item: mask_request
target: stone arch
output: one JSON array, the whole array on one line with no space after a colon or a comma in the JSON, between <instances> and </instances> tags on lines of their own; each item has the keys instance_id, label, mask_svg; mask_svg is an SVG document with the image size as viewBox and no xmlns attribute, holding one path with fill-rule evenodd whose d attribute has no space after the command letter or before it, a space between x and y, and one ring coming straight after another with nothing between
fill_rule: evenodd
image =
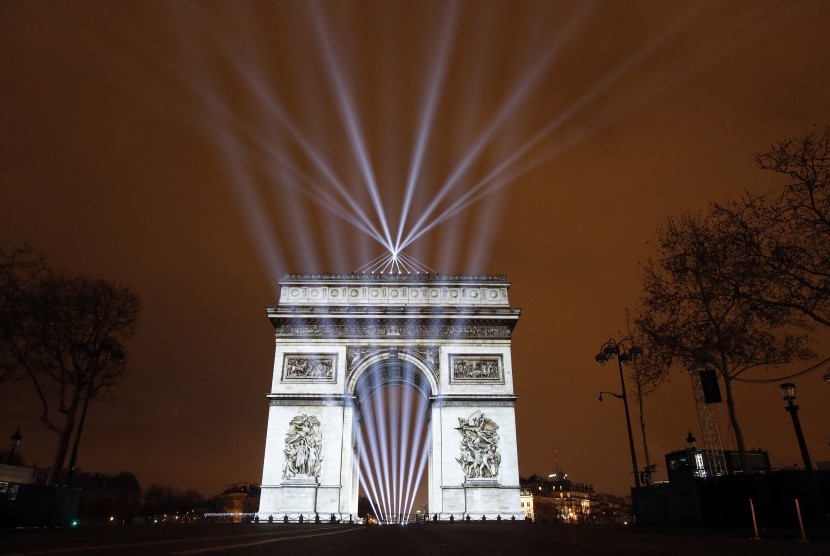
<instances>
[{"instance_id":1,"label":"stone arch","mask_svg":"<svg viewBox=\"0 0 830 556\"><path fill-rule=\"evenodd\" d=\"M412 386L428 399L437 395L439 390L437 378L438 370L430 367L419 357L410 352L393 347L379 348L363 358L355 362L355 366L348 369L348 380L346 384L346 395L357 397L362 394L368 394L385 385L405 385Z\"/></svg>"},{"instance_id":2,"label":"stone arch","mask_svg":"<svg viewBox=\"0 0 830 556\"><path fill-rule=\"evenodd\" d=\"M266 310L275 332L275 353L262 477L259 522L310 519L327 514L344 521L357 520L359 485L360 434L363 396L385 385L406 385L414 388L428 400L427 420L430 438L427 467L428 501L433 519L446 520L485 515L488 519L521 517L511 342L521 310L511 307L506 294L509 284L503 276L381 275L289 275L280 280L280 303ZM320 454L311 461L292 452L299 436L310 437ZM297 472L285 473L286 463L297 464ZM298 432L297 422L313 424Z\"/></svg>"}]
</instances>

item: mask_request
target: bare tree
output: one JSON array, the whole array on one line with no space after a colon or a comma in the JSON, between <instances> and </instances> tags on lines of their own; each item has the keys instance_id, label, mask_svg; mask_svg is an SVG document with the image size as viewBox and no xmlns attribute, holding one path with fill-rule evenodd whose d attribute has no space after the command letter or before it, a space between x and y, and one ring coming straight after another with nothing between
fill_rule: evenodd
<instances>
[{"instance_id":1,"label":"bare tree","mask_svg":"<svg viewBox=\"0 0 830 556\"><path fill-rule=\"evenodd\" d=\"M29 347L24 329L28 309L24 303L22 294L41 276L48 270L43 255L28 247L14 249L8 253L0 249L0 384L8 380L16 380L24 377L25 373L20 361L26 358Z\"/></svg>"},{"instance_id":2,"label":"bare tree","mask_svg":"<svg viewBox=\"0 0 830 556\"><path fill-rule=\"evenodd\" d=\"M632 364L626 374L628 379L634 381L636 388L636 396L645 461L643 473L644 483L651 484L651 475L656 471L657 465L651 463L647 440L645 415L644 398L657 390L668 378L668 373L673 359L664 353L658 346L654 346L649 336L638 329L632 321L630 313L626 310L626 320L627 334L642 351L638 356L632 359Z\"/></svg>"},{"instance_id":3,"label":"bare tree","mask_svg":"<svg viewBox=\"0 0 830 556\"><path fill-rule=\"evenodd\" d=\"M48 481L52 485L59 480L80 412L82 418L90 400L116 387L125 372L123 344L133 335L141 308L140 296L128 287L117 285L105 280L83 276L72 276L52 271L44 265L42 269L8 298L8 310L16 320L9 333L3 336L0 351L3 368L13 368L29 378L41 404L41 421L58 436L58 442ZM26 268L20 268L11 272L26 275Z\"/></svg>"},{"instance_id":4,"label":"bare tree","mask_svg":"<svg viewBox=\"0 0 830 556\"><path fill-rule=\"evenodd\" d=\"M710 213L706 215L687 215L670 219L658 232L655 257L644 264L644 290L640 315L635 324L656 350L689 370L705 368L715 369L723 380L730 425L734 433L743 469L747 469L745 444L736 410L732 381L751 369L776 365L813 356L806 346L806 337L787 334L781 311L759 311L745 300L740 286L753 278L752 259L747 257L742 245L723 231L718 217Z\"/></svg>"},{"instance_id":5,"label":"bare tree","mask_svg":"<svg viewBox=\"0 0 830 556\"><path fill-rule=\"evenodd\" d=\"M767 152L756 155L755 160L759 168L777 173L787 178L787 184L779 195L746 194L741 200L715 205L714 209L724 232L737 242L748 258L753 270L752 279L741 284L741 294L760 311L786 311L794 324L817 323L830 328L830 127L795 138L787 138L772 146Z\"/></svg>"}]
</instances>

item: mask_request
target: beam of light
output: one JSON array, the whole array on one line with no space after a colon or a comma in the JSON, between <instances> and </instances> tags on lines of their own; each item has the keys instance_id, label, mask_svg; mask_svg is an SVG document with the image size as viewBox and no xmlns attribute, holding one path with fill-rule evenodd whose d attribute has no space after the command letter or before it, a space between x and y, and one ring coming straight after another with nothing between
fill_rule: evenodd
<instances>
[{"instance_id":1,"label":"beam of light","mask_svg":"<svg viewBox=\"0 0 830 556\"><path fill-rule=\"evenodd\" d=\"M256 188L252 183L252 178L249 173L244 170L245 166L238 145L223 134L217 134L212 137L220 151L224 153L229 163L223 166L229 177L238 186L232 189L236 195L237 201L244 209L249 218L243 219L250 235L259 254L259 261L263 265L275 294L279 293L279 279L282 269L286 268L285 259L279 244L275 239L273 227L267 214L262 208L264 203Z\"/></svg>"},{"instance_id":2,"label":"beam of light","mask_svg":"<svg viewBox=\"0 0 830 556\"><path fill-rule=\"evenodd\" d=\"M517 111L539 79L543 75L543 71L557 59L563 46L572 36L582 23L593 6L593 3L582 3L576 15L572 17L564 32L560 33L557 37L541 55L538 63L534 65L513 90L478 139L467 152L418 219L404 240L398 247L402 249L413 241L412 236L417 233L444 199L457 184L507 118L511 116Z\"/></svg>"},{"instance_id":3,"label":"beam of light","mask_svg":"<svg viewBox=\"0 0 830 556\"><path fill-rule=\"evenodd\" d=\"M260 104L284 126L330 184L343 198L351 210L347 210L328 193L297 169L284 152L274 147L274 140L264 138L238 119L223 101L215 98L218 87L203 84L193 78L190 83L192 90L212 111L214 118L218 116L229 125L228 134L232 128L242 136L252 140L269 158L264 158L263 167L267 169L276 165L283 171L288 168L295 177L292 181L282 183L317 202L317 204L339 216L383 245L386 243L371 221L341 183L324 159L285 114L280 105L275 102L272 95L261 83L258 75L249 68L246 59L238 55L225 44L211 28L199 11L194 11L192 15L198 16L196 20L201 19L204 27L254 93ZM277 173L276 178L285 177L285 174ZM313 192L306 191L303 186L309 187Z\"/></svg>"},{"instance_id":4,"label":"beam of light","mask_svg":"<svg viewBox=\"0 0 830 556\"><path fill-rule=\"evenodd\" d=\"M399 390L400 396L401 416L398 436L400 440L398 458L399 464L397 467L398 472L397 483L399 487L400 494L398 500L400 514L405 507L405 502L408 492L404 487L405 465L408 448L412 446L411 439L407 438L410 426L412 399L414 388L408 387L404 387ZM414 373L411 369L408 369L408 374Z\"/></svg>"},{"instance_id":5,"label":"beam of light","mask_svg":"<svg viewBox=\"0 0 830 556\"><path fill-rule=\"evenodd\" d=\"M263 207L267 205L255 184L253 162L259 162L258 167L264 167L263 161L245 145L237 134L230 131L228 125L242 127L238 120L228 108L226 103L216 94L217 87L209 82L210 78L206 73L200 77L200 84L192 80L183 79L182 83L201 101L198 106L188 105L183 110L199 114L197 120L203 121L208 131L208 135L223 159L223 167L229 177L227 181L235 185L234 192L238 204L246 216L243 221L253 239L254 246L260 254L260 260L270 278L269 282L275 286L285 267L285 258L278 243L274 241L275 233L269 217ZM299 250L300 256L309 259L304 264L310 268L318 267L319 263L308 258L315 256L316 250L308 248ZM341 208L339 216L354 219L351 214ZM190 53L192 58L199 58L201 53L191 47ZM292 210L288 217L299 214L299 210ZM295 229L302 226L303 222L295 222ZM288 202L295 203L295 198L289 198ZM301 237L305 234L297 234Z\"/></svg>"},{"instance_id":6,"label":"beam of light","mask_svg":"<svg viewBox=\"0 0 830 556\"><path fill-rule=\"evenodd\" d=\"M416 481L411 491L413 495L410 499L407 509L407 513L411 513L412 507L415 500L414 493L417 493L423 478L425 469L429 459L429 452L432 439L431 435L431 431L427 430L426 437L423 444L421 455L415 475L416 477Z\"/></svg>"},{"instance_id":7,"label":"beam of light","mask_svg":"<svg viewBox=\"0 0 830 556\"><path fill-rule=\"evenodd\" d=\"M350 196L347 202L354 211L349 211L334 197L328 191L314 183L311 179L301 172L288 160L280 152L278 161L264 161L263 166L270 176L274 177L284 186L290 190L306 197L357 229L385 246L385 241L377 230L360 209L354 210L357 204Z\"/></svg>"},{"instance_id":8,"label":"beam of light","mask_svg":"<svg viewBox=\"0 0 830 556\"><path fill-rule=\"evenodd\" d=\"M358 444L359 463L358 470L362 484L368 485L368 489L364 487L364 492L369 500L379 520L383 520L386 516L383 512L383 508L379 503L381 499L378 486L376 479L380 474L366 474L371 470L369 454L362 432L356 436Z\"/></svg>"},{"instance_id":9,"label":"beam of light","mask_svg":"<svg viewBox=\"0 0 830 556\"><path fill-rule=\"evenodd\" d=\"M480 198L480 195L468 195L466 199L470 199L469 203L455 203L454 209L457 209L454 211L448 211L440 220L442 221L451 216L456 212L464 209L470 203L474 202ZM375 239L379 242L383 244L384 240L377 231L373 231L367 230L365 227L361 228L358 224L357 226L353 220L348 221L366 233L370 234ZM427 136L426 131L429 127L426 125L422 125L419 132L420 133L419 138L418 145L422 144L421 138L422 139ZM433 222L433 225L428 225L428 229L423 231L422 233L418 233L417 236L410 239L410 243L416 239L420 237L427 231L432 229L437 222ZM406 203L407 207L408 207L411 197L412 189L407 187ZM351 208L355 208L356 203L353 203L353 201L346 191L342 187L340 191L351 200ZM414 176L418 170L415 168L420 165L414 165L410 170L410 177ZM359 214L361 214L364 222L368 222L371 226L371 221L366 217L364 213L359 212L359 208L358 210ZM398 245L398 249L403 247L400 247L400 227L399 229L399 234L396 242ZM438 81L434 76L439 74L436 71L433 75L433 83L437 83ZM420 160L419 156L416 155L419 151L416 147L416 154L415 159ZM347 211L340 209L340 216L343 217L343 213ZM266 94L264 97L267 102L270 97ZM583 98L581 104L585 104L587 100ZM436 90L434 87L430 89L430 93ZM426 105L429 106L433 103L427 102ZM523 154L527 150L525 149L519 154ZM487 188L488 193L492 188ZM263 97L263 94L259 94L258 96ZM540 141L533 142L534 145ZM400 271L400 268L394 267L399 271ZM442 36L449 36L448 32L447 34ZM289 127L293 129L289 122ZM301 138L300 140L301 144L303 141ZM414 183L414 179L413 181L407 183ZM295 135L295 137L299 137L299 135ZM501 186L499 187L503 187L503 181ZM580 108L578 106L574 108ZM315 155L309 155L313 157ZM439 191L439 197L441 194ZM548 129L548 134L550 131ZM435 205L435 202L432 204ZM518 157L514 157L514 159ZM406 210L408 212L408 208Z\"/></svg>"},{"instance_id":10,"label":"beam of light","mask_svg":"<svg viewBox=\"0 0 830 556\"><path fill-rule=\"evenodd\" d=\"M383 204L363 137L363 133L359 122L350 89L341 70L342 65L338 59L335 49L329 38L329 31L325 19L316 2L308 2L317 38L322 49L323 58L328 71L326 75L331 81L335 90L335 96L341 117L346 127L349 139L349 144L357 160L366 187L380 223L387 248L392 252L394 248Z\"/></svg>"},{"instance_id":11,"label":"beam of light","mask_svg":"<svg viewBox=\"0 0 830 556\"><path fill-rule=\"evenodd\" d=\"M499 180L498 176L506 171L553 132L629 73L660 47L666 44L677 32L697 15L701 10L700 6L695 6L680 16L667 28L653 38L635 53L620 64L587 92L536 133L527 141L492 169L488 175L469 189L440 214L427 223L427 218L436 210L438 197L449 192L443 188L409 233L399 248L403 249L443 221L470 205L481 197L478 193L493 182L504 184L509 180ZM475 152L476 147L482 146L480 140L471 152ZM446 183L455 185L453 178Z\"/></svg>"},{"instance_id":12,"label":"beam of light","mask_svg":"<svg viewBox=\"0 0 830 556\"><path fill-rule=\"evenodd\" d=\"M122 88L140 90L151 99L146 103L171 118L180 118L184 115L194 121L213 119L218 115L216 103L225 104L220 100L207 103L207 110L198 103L187 102L172 94L170 83L180 83L191 88L204 99L206 89L211 89L197 74L210 64L190 64L186 67L177 67L175 59L161 52L152 41L146 41L128 27L124 29L126 42L120 52L103 42L96 33L83 33L67 26L74 23L70 13L66 13L68 23L55 28L70 41L74 39L84 52L94 52L103 63L97 67L87 63L90 72L108 82ZM283 125L327 180L339 185L331 185L337 193L346 195L338 210L340 216L352 213L352 220L345 220L386 247L388 243L399 250L403 248L398 234L391 244L372 220L342 185L323 156L285 115L276 95L257 72L257 68L239 54L220 32L203 24L209 40L225 51L235 71L241 75L250 88L259 105L267 109L259 111L273 117ZM257 251L264 254L262 264L270 276L277 276L284 260L282 250L273 239L272 225L266 212L255 213L254 208L262 202L253 177L251 156L242 156L249 147L244 145L243 137L251 137L249 128L242 129L235 122L228 122L229 108L225 105L222 118L227 129L221 131L220 126L212 128L211 134L226 133L227 137L216 137L212 139L220 153L224 152L224 145L236 141L235 153L225 158L227 176L247 176L247 185L240 185L243 190L233 192L243 212L250 217L244 220ZM423 162L420 137L429 137L430 107L432 103L427 99L423 104L422 124L418 131L407 183L418 181L413 176L420 172ZM201 10L191 4L183 4L170 11L175 27L207 21ZM132 65L124 63L124 56L134 52L147 57L162 70L164 79L141 72ZM509 184L509 179L491 179L488 185L466 199L471 203ZM439 87L441 58L435 58L436 69L429 75L430 83L424 90L429 100ZM657 86L663 90L692 74L694 68L700 68L704 64L678 65L686 72ZM557 153L591 133L581 133L553 146L547 153ZM277 160L277 155L269 138L258 137L257 142L268 157ZM619 109L615 114L624 114L659 93L650 91L637 99L635 103ZM607 124L611 115L590 123L587 130L596 130ZM294 185L311 198L319 196L309 192L310 185L300 180ZM737 33L743 43L749 35L758 35L756 28ZM778 10L768 21L770 26L780 19L782 10ZM451 44L448 33L437 38L442 43ZM326 201L320 205L332 211L333 204ZM200 42L181 40L182 47ZM230 177L239 185L244 178ZM720 57L723 52L714 52L712 59ZM466 203L455 207L460 211L467 207ZM412 194L405 197L410 208ZM363 222L362 227L355 225L355 221ZM209 122L207 126L216 126L216 122ZM445 22L444 29L453 28ZM533 164L527 163L522 167L529 168ZM82 55L78 61L85 63ZM514 177L521 172L511 172ZM438 51L443 55L444 47ZM717 43L712 48L720 48ZM231 168L232 164L241 168ZM183 9L190 13L183 14Z\"/></svg>"},{"instance_id":13,"label":"beam of light","mask_svg":"<svg viewBox=\"0 0 830 556\"><path fill-rule=\"evenodd\" d=\"M376 416L376 422L378 435L380 442L381 467L383 472L383 488L387 502L387 507L391 514L392 505L393 501L391 489L391 474L389 456L389 437L385 417L387 413L386 401L382 387L376 390L371 396L371 401L374 405L374 411Z\"/></svg>"},{"instance_id":14,"label":"beam of light","mask_svg":"<svg viewBox=\"0 0 830 556\"><path fill-rule=\"evenodd\" d=\"M402 261L407 268L412 269L408 272L412 274L412 270L416 271L413 273L426 274L437 274L437 271L424 264L410 256L402 252L397 252L397 258Z\"/></svg>"},{"instance_id":15,"label":"beam of light","mask_svg":"<svg viewBox=\"0 0 830 556\"><path fill-rule=\"evenodd\" d=\"M202 86L194 86L192 92L200 99L204 110L209 113L206 126L213 141L224 162L224 166L229 175L235 176L229 181L235 186L237 198L241 198L240 208L247 217L245 221L252 220L256 222L268 219L264 203L252 176L253 169L248 171L247 179L239 176L243 167L252 166L254 161L259 162L258 167L262 167L262 162L243 142L241 137L229 131L227 126L238 122L237 118L230 112L226 104L216 92L219 88L215 86L213 76L205 72L202 76ZM314 250L306 250L301 255L306 265L318 266ZM276 236L272 230L267 233L269 240L261 237L267 234L261 230L255 232L260 235L256 239L257 243L266 242L273 247L276 243L272 238ZM270 275L272 284L276 285L280 274L275 268ZM196 51L194 47L190 54L197 56L202 55L201 51ZM305 226L301 220L294 223L298 227ZM257 199L246 203L244 199ZM291 203L296 203L296 199L292 199ZM244 189L240 197L240 189ZM294 210L295 215L300 211Z\"/></svg>"},{"instance_id":16,"label":"beam of light","mask_svg":"<svg viewBox=\"0 0 830 556\"><path fill-rule=\"evenodd\" d=\"M367 485L371 486L372 491L374 494L374 485L368 482L363 472L362 467L358 464L359 483L367 494L367 498L374 514L379 520L383 519L383 515L375 504L375 500L376 496L368 495L369 491L366 487Z\"/></svg>"},{"instance_id":17,"label":"beam of light","mask_svg":"<svg viewBox=\"0 0 830 556\"><path fill-rule=\"evenodd\" d=\"M357 227L367 233L387 247L391 244L387 229L384 238L374 224L344 186L324 159L305 136L285 113L281 106L276 102L273 94L262 82L259 74L250 68L247 59L241 56L231 49L225 41L219 40L219 34L213 31L201 12L197 10L193 13L199 16L203 26L247 85L266 112L277 119L282 126L287 129L292 137L328 181L329 185L338 192L362 224ZM242 123L226 109L226 119L234 121L241 132L256 142L265 153L280 160L280 164L286 164L286 154L272 147L272 142L262 138L248 126ZM316 193L324 197L329 207L334 203L331 197L323 193L318 186L312 185ZM347 221L356 225L354 217L349 217ZM313 184L312 179L304 179L307 184ZM196 85L197 92L202 92L201 88ZM216 90L210 87L210 91Z\"/></svg>"},{"instance_id":18,"label":"beam of light","mask_svg":"<svg viewBox=\"0 0 830 556\"><path fill-rule=\"evenodd\" d=\"M428 138L431 132L434 121L438 98L445 78L447 66L451 50L450 46L454 34L452 30L457 19L458 5L457 1L452 1L446 11L448 12L443 19L444 24L439 32L439 42L435 50L438 54L437 59L434 64L434 68L428 81L427 90L421 113L415 146L415 150L411 158L394 248L398 252L402 235L408 216L415 189L420 175Z\"/></svg>"},{"instance_id":19,"label":"beam of light","mask_svg":"<svg viewBox=\"0 0 830 556\"><path fill-rule=\"evenodd\" d=\"M374 382L360 386L360 403L363 408L362 428L359 435L359 460L364 494L373 500L379 518L384 524L407 523L420 483L416 478L422 477L429 454L426 430L428 397L413 385L416 371L411 368L403 371L402 383L381 384ZM383 463L386 450L386 461L391 462L389 473ZM389 426L381 430L384 419L389 419ZM417 403L413 405L413 395L418 397ZM381 440L384 435L388 438L386 444ZM366 439L374 445L368 447Z\"/></svg>"},{"instance_id":20,"label":"beam of light","mask_svg":"<svg viewBox=\"0 0 830 556\"><path fill-rule=\"evenodd\" d=\"M365 393L362 393L360 402L362 418L361 427L357 436L359 445L359 472L364 479L364 483L370 486L370 489L363 488L364 494L369 498L376 510L375 514L381 523L385 521L387 513L382 487L380 482L382 475L378 466L379 459L376 454L378 450L372 414L370 409L366 403Z\"/></svg>"},{"instance_id":21,"label":"beam of light","mask_svg":"<svg viewBox=\"0 0 830 556\"><path fill-rule=\"evenodd\" d=\"M321 218L321 223L323 230L323 234L327 239L323 247L326 252L325 260L330 261L331 267L337 269L345 269L350 268L351 262L349 259L349 248L352 243L369 243L369 239L363 235L353 238L348 237L355 235L349 233L349 231L342 223L339 219L331 218Z\"/></svg>"},{"instance_id":22,"label":"beam of light","mask_svg":"<svg viewBox=\"0 0 830 556\"><path fill-rule=\"evenodd\" d=\"M402 439L398 432L399 424L401 420L401 416L399 412L400 402L399 395L401 389L387 387L384 397L388 400L389 404L388 410L390 441L389 451L391 472L390 477L393 505L393 515L400 516L401 509L400 498L400 482L396 480L396 476L399 466L399 448Z\"/></svg>"},{"instance_id":23,"label":"beam of light","mask_svg":"<svg viewBox=\"0 0 830 556\"><path fill-rule=\"evenodd\" d=\"M391 514L391 499L389 493L389 479L388 470L384 463L384 456L387 449L385 426L383 427L384 414L378 398L380 385L367 385L363 395L361 404L366 410L363 414L367 417L364 421L371 448L371 456L374 473L374 479L378 485L378 497L379 505L387 518Z\"/></svg>"},{"instance_id":24,"label":"beam of light","mask_svg":"<svg viewBox=\"0 0 830 556\"><path fill-rule=\"evenodd\" d=\"M212 122L224 121L233 127L242 126L240 133L261 145L274 158L267 158L254 152L250 154L260 162L260 166L269 175L290 190L308 198L321 207L332 213L385 246L385 241L358 204L327 168L321 169L329 180L334 180L333 187L347 202L349 209L345 207L324 188L316 184L313 180L298 169L283 151L276 149L260 136L241 124L227 108L224 102L216 97L213 86L206 86L195 88L194 93L201 99L207 108L215 111ZM217 125L213 126L214 132L228 136L237 137L229 129L221 128ZM309 152L308 155L319 160L324 164L315 152Z\"/></svg>"},{"instance_id":25,"label":"beam of light","mask_svg":"<svg viewBox=\"0 0 830 556\"><path fill-rule=\"evenodd\" d=\"M458 266L459 253L461 253L472 244L478 249L490 250L494 244L486 245L479 241L477 237L473 234L474 241L465 241L465 232L469 225L468 221L478 222L478 216L472 211L465 214L461 213L456 218L448 219L442 228L441 237L441 248L437 254L438 259L434 262L436 267L448 273L451 270L456 273ZM410 249L419 244L415 243Z\"/></svg>"},{"instance_id":26,"label":"beam of light","mask_svg":"<svg viewBox=\"0 0 830 556\"><path fill-rule=\"evenodd\" d=\"M386 258L390 256L388 253L383 253L357 269L354 273L357 274L370 273L374 273L374 270L377 266L379 264L386 260Z\"/></svg>"},{"instance_id":27,"label":"beam of light","mask_svg":"<svg viewBox=\"0 0 830 556\"><path fill-rule=\"evenodd\" d=\"M384 253L370 261L356 270L354 274L405 274L409 275L416 274L437 274L436 271L405 253L400 252L394 254Z\"/></svg>"},{"instance_id":28,"label":"beam of light","mask_svg":"<svg viewBox=\"0 0 830 556\"><path fill-rule=\"evenodd\" d=\"M365 434L369 442L374 481L376 481L378 486L375 499L384 513L388 513L388 504L382 484L383 474L381 470L381 463L378 455L381 451L377 426L378 417L375 413L369 398L371 388L366 385L363 392L360 396L360 407L364 417L361 434ZM365 468L368 472L368 463Z\"/></svg>"},{"instance_id":29,"label":"beam of light","mask_svg":"<svg viewBox=\"0 0 830 556\"><path fill-rule=\"evenodd\" d=\"M413 448L410 452L410 456L407 467L408 471L407 475L406 484L407 497L405 503L406 513L411 513L411 509L420 484L420 477L416 482L413 487L413 478L416 468L415 461L418 451L416 448L420 447L423 459L423 454L429 455L429 432L427 435L427 440L423 440L423 434L426 422L426 413L429 403L426 396L418 392L418 401L415 411L415 426L410 438L409 445ZM417 474L419 477L423 475L423 469L420 469Z\"/></svg>"},{"instance_id":30,"label":"beam of light","mask_svg":"<svg viewBox=\"0 0 830 556\"><path fill-rule=\"evenodd\" d=\"M383 510L382 495L382 491L375 488L375 484L379 485L379 477L381 476L379 464L377 459L373 457L369 458L370 454L375 454L378 449L377 437L374 426L373 418L371 414L371 407L365 403L367 394L368 387L364 385L360 390L358 400L361 417L361 425L358 437L360 445L363 449L359 451L362 467L372 486L374 496L367 492L367 496L373 497L378 507ZM378 513L378 518L382 517Z\"/></svg>"},{"instance_id":31,"label":"beam of light","mask_svg":"<svg viewBox=\"0 0 830 556\"><path fill-rule=\"evenodd\" d=\"M482 205L473 221L472 237L476 239L466 249L466 259L462 267L465 273L474 274L484 272L486 268L491 250L490 248L498 231L502 229L501 225L504 214L502 207L505 200L503 190L494 190L483 201Z\"/></svg>"}]
</instances>

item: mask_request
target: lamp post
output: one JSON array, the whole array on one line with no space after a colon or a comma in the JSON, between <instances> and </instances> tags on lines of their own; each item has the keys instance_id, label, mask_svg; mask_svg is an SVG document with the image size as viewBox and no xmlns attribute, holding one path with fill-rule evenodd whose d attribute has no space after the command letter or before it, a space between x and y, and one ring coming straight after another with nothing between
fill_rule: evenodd
<instances>
[{"instance_id":1,"label":"lamp post","mask_svg":"<svg viewBox=\"0 0 830 556\"><path fill-rule=\"evenodd\" d=\"M22 437L19 426L11 438L11 444L8 462L11 466L13 463L13 457L17 448L22 440Z\"/></svg>"},{"instance_id":2,"label":"lamp post","mask_svg":"<svg viewBox=\"0 0 830 556\"><path fill-rule=\"evenodd\" d=\"M805 470L812 471L812 465L811 460L803 434L798 415L799 406L794 404L796 385L793 383L784 383L780 385L783 398L787 403L785 409L791 416L802 458Z\"/></svg>"},{"instance_id":3,"label":"lamp post","mask_svg":"<svg viewBox=\"0 0 830 556\"><path fill-rule=\"evenodd\" d=\"M784 383L780 385L783 398L787 403L785 410L790 413L802 457L806 475L810 484L815 504L817 521L824 527L830 526L830 518L818 480L818 476L814 473L811 460L801 427L798 415L799 406L794 404L796 387L795 383Z\"/></svg>"},{"instance_id":4,"label":"lamp post","mask_svg":"<svg viewBox=\"0 0 830 556\"><path fill-rule=\"evenodd\" d=\"M641 354L642 350L634 344L633 340L628 336L619 341L612 339L602 345L599 352L595 357L596 362L601 365L616 357L618 364L622 394L615 394L606 392L622 400L624 406L627 430L634 478L635 488L639 488L640 484L638 468L634 444L623 371L623 366L633 362L634 358ZM600 395L600 401L602 401L602 392Z\"/></svg>"}]
</instances>

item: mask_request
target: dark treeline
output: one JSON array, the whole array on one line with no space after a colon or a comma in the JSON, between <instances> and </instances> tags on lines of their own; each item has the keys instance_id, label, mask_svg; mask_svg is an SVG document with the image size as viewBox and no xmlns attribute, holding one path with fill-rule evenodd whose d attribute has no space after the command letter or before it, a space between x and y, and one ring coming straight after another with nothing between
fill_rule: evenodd
<instances>
[{"instance_id":1,"label":"dark treeline","mask_svg":"<svg viewBox=\"0 0 830 556\"><path fill-rule=\"evenodd\" d=\"M174 488L157 484L150 484L146 489L142 489L135 475L129 472L122 472L115 475L99 473L79 473L75 479L75 485L81 489L81 496L79 506L79 516L86 521L125 523L131 523L137 518L152 519L166 515L171 516L179 515L182 520L185 515L210 511L215 511L223 505L218 496L208 500L200 493L191 489L182 491Z\"/></svg>"}]
</instances>

